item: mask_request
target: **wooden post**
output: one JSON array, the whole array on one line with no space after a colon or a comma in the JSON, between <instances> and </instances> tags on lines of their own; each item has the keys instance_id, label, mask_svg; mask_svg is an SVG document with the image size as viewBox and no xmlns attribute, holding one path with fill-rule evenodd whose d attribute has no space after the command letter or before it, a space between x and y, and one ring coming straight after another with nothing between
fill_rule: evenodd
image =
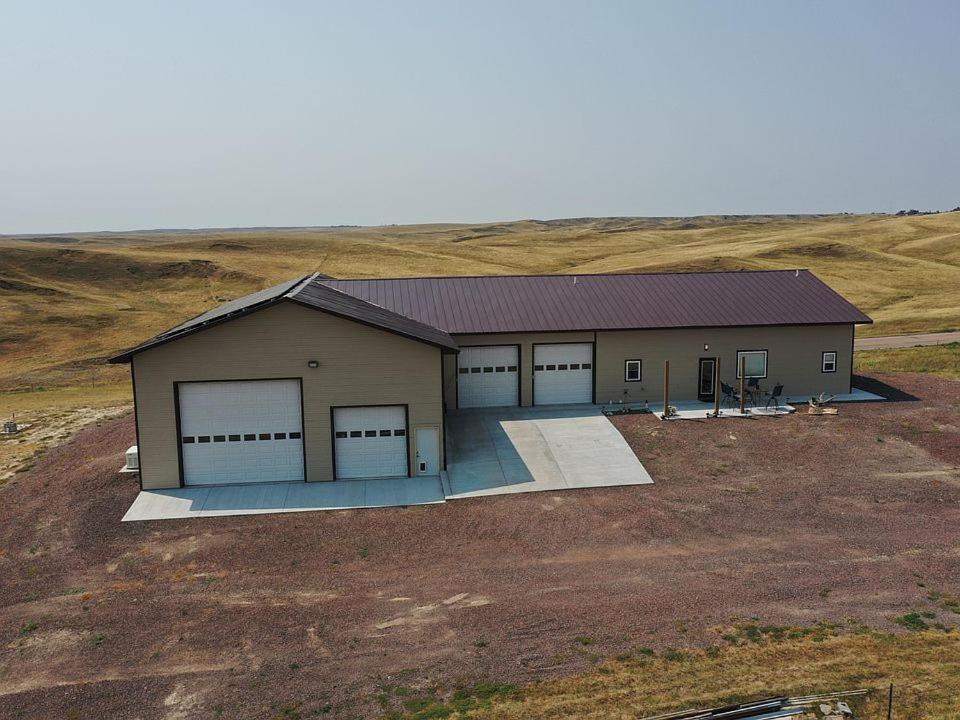
<instances>
[{"instance_id":1,"label":"wooden post","mask_svg":"<svg viewBox=\"0 0 960 720\"><path fill-rule=\"evenodd\" d=\"M745 413L745 356L741 356L740 361L740 409L741 415Z\"/></svg>"},{"instance_id":2,"label":"wooden post","mask_svg":"<svg viewBox=\"0 0 960 720\"><path fill-rule=\"evenodd\" d=\"M669 387L669 361L666 359L664 366L664 377L663 400L663 416L668 417Z\"/></svg>"},{"instance_id":3,"label":"wooden post","mask_svg":"<svg viewBox=\"0 0 960 720\"><path fill-rule=\"evenodd\" d=\"M720 381L720 360L719 356L715 358L714 383L714 417L720 417L721 390Z\"/></svg>"}]
</instances>

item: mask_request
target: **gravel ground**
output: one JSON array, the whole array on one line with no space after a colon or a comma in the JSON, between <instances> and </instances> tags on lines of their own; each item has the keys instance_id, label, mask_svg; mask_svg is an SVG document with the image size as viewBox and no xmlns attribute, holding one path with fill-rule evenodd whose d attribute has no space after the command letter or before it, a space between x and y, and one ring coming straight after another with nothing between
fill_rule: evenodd
<instances>
[{"instance_id":1,"label":"gravel ground","mask_svg":"<svg viewBox=\"0 0 960 720\"><path fill-rule=\"evenodd\" d=\"M614 419L655 480L656 485L461 500L429 507L122 524L118 521L137 493L136 480L116 473L134 433L130 417L86 430L0 489L0 714L5 718L208 718L377 717L377 694L384 685L453 687L480 679L520 683L588 668L596 657L639 646L658 648L717 643L716 629L751 617L770 624L801 625L848 617L891 630L893 616L927 606L929 591L960 591L960 383L906 373L859 382L874 391L884 382L897 387L897 403L842 405L839 415L664 423L641 414Z\"/></svg>"}]
</instances>

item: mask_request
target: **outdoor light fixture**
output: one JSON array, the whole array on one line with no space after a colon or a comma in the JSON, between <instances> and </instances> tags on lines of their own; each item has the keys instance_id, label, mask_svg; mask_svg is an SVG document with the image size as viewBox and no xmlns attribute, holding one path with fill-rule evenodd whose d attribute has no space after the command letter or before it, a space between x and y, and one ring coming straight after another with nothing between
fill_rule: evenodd
<instances>
[{"instance_id":1,"label":"outdoor light fixture","mask_svg":"<svg viewBox=\"0 0 960 720\"><path fill-rule=\"evenodd\" d=\"M319 362L316 360L309 360L307 364L309 368L315 369L319 367Z\"/></svg>"},{"instance_id":2,"label":"outdoor light fixture","mask_svg":"<svg viewBox=\"0 0 960 720\"><path fill-rule=\"evenodd\" d=\"M708 351L709 349L709 345L706 343L704 343L703 347L704 351Z\"/></svg>"}]
</instances>

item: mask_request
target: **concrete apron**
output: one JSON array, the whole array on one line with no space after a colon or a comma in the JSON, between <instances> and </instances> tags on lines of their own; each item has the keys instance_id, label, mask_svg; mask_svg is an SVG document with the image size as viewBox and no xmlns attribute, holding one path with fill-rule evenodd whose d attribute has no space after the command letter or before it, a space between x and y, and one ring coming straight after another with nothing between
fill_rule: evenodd
<instances>
[{"instance_id":1,"label":"concrete apron","mask_svg":"<svg viewBox=\"0 0 960 720\"><path fill-rule=\"evenodd\" d=\"M141 491L122 520L126 521L174 519L325 510L337 510L436 504L452 499L515 493L645 484L654 482L620 433L595 406L566 406L549 408L508 408L453 412L448 418L448 470L439 477L422 477L340 481L320 483L272 483L195 487Z\"/></svg>"}]
</instances>

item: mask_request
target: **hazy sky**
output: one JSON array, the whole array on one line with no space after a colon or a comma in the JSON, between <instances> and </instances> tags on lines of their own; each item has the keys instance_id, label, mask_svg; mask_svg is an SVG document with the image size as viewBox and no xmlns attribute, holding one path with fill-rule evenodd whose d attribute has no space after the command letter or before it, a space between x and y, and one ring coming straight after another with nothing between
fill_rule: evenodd
<instances>
[{"instance_id":1,"label":"hazy sky","mask_svg":"<svg viewBox=\"0 0 960 720\"><path fill-rule=\"evenodd\" d=\"M960 2L769 2L695 2L351 1L44 2L0 0L0 233L217 226L367 224L613 215L845 211L952 208L960 203Z\"/></svg>"}]
</instances>

